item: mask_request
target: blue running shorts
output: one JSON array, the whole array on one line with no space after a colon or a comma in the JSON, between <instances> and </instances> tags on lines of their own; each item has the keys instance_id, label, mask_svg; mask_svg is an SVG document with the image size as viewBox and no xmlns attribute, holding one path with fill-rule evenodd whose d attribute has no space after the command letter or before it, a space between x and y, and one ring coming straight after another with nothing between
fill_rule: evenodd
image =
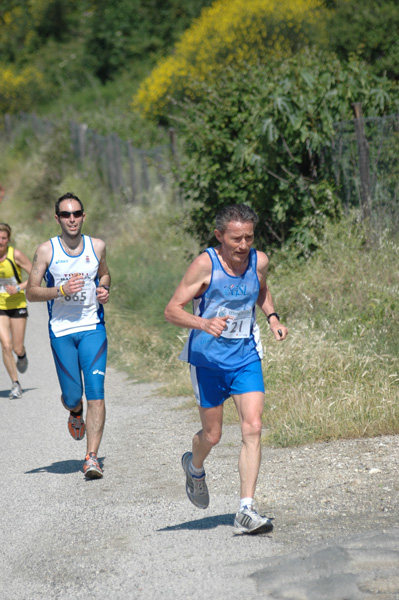
<instances>
[{"instance_id":1,"label":"blue running shorts","mask_svg":"<svg viewBox=\"0 0 399 600\"><path fill-rule=\"evenodd\" d=\"M77 407L83 396L82 373L83 373L85 395L88 401L104 399L104 385L107 357L107 340L105 328L100 328L95 330L85 331L50 339L54 359L57 373L62 392L64 404L71 410Z\"/></svg>"},{"instance_id":2,"label":"blue running shorts","mask_svg":"<svg viewBox=\"0 0 399 600\"><path fill-rule=\"evenodd\" d=\"M214 407L224 403L231 395L238 395L250 392L265 392L262 369L260 360L251 363L237 370L231 371L209 369L204 367L197 367L190 365L191 380L197 403L200 407Z\"/></svg>"}]
</instances>

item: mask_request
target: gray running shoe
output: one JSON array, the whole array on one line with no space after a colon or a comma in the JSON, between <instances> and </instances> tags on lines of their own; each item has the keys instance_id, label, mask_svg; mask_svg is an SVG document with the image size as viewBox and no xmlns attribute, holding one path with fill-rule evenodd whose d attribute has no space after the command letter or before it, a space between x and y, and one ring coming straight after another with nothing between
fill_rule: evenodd
<instances>
[{"instance_id":1,"label":"gray running shoe","mask_svg":"<svg viewBox=\"0 0 399 600\"><path fill-rule=\"evenodd\" d=\"M19 383L20 382L14 382L13 381L12 386L9 396L10 399L17 399L22 398L22 389Z\"/></svg>"},{"instance_id":2,"label":"gray running shoe","mask_svg":"<svg viewBox=\"0 0 399 600\"><path fill-rule=\"evenodd\" d=\"M83 471L86 479L98 479L103 477L103 472L99 464L96 454L93 451L86 456L85 461L83 467Z\"/></svg>"},{"instance_id":3,"label":"gray running shoe","mask_svg":"<svg viewBox=\"0 0 399 600\"><path fill-rule=\"evenodd\" d=\"M17 361L16 364L17 370L21 373L25 373L27 369L28 365L28 360L26 354L25 355L25 356L21 358L22 357L17 357Z\"/></svg>"},{"instance_id":4,"label":"gray running shoe","mask_svg":"<svg viewBox=\"0 0 399 600\"><path fill-rule=\"evenodd\" d=\"M271 520L267 517L259 515L253 506L246 506L236 514L234 522L234 527L243 533L255 534L268 532L272 531L273 527Z\"/></svg>"},{"instance_id":5,"label":"gray running shoe","mask_svg":"<svg viewBox=\"0 0 399 600\"><path fill-rule=\"evenodd\" d=\"M192 458L192 452L186 452L182 457L181 462L186 475L186 492L189 499L195 506L202 509L206 509L209 504L209 495L204 473L202 477L198 478L190 473L189 468Z\"/></svg>"},{"instance_id":6,"label":"gray running shoe","mask_svg":"<svg viewBox=\"0 0 399 600\"><path fill-rule=\"evenodd\" d=\"M79 441L83 439L85 435L85 425L83 417L83 411L82 414L78 416L73 416L71 412L68 419L68 429L70 434L74 439Z\"/></svg>"}]
</instances>

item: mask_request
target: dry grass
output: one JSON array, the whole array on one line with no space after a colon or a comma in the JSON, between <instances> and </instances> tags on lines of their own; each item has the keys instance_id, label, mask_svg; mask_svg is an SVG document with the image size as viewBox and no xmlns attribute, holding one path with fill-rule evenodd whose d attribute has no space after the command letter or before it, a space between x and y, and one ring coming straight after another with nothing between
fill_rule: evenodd
<instances>
[{"instance_id":1,"label":"dry grass","mask_svg":"<svg viewBox=\"0 0 399 600\"><path fill-rule=\"evenodd\" d=\"M264 320L260 317L265 354L263 363L266 391L264 442L276 446L299 445L316 441L399 433L399 368L396 363L399 352L399 245L387 235L375 241L374 247L366 249L362 230L352 218L327 228L322 247L310 261L301 265L286 253L280 252L272 256L269 281L277 309L291 333L284 343L275 343ZM128 207L121 202L110 201L99 188L74 172L60 184L60 192L82 190L81 196L88 199L86 231L106 239L112 278L112 300L105 310L110 348L110 363L126 372L137 381L155 381L163 385L162 394L189 397L188 406L194 406L187 365L177 359L188 333L164 322L163 310L191 258L199 250L193 238L183 233L185 214L181 207L174 205L161 195L147 206ZM14 226L16 245L29 255L37 243L56 233L49 206L50 217L42 222L32 216L27 183L35 163L27 161L18 169L18 161L8 163L8 176L2 180L9 195L2 204L2 219ZM225 408L226 420L237 420L234 407L229 400Z\"/></svg>"},{"instance_id":2,"label":"dry grass","mask_svg":"<svg viewBox=\"0 0 399 600\"><path fill-rule=\"evenodd\" d=\"M343 438L367 437L399 433L399 407L398 398L399 370L397 366L399 281L395 268L399 253L399 249L391 239L380 240L373 250L365 250L361 230L354 228L352 221L331 228L326 234L325 245L311 261L302 265L289 265L282 255L272 258L280 261L270 274L270 282L277 308L291 331L283 344L275 342L263 317L259 317L265 354L263 365L266 390L266 401L264 413L264 443L277 446L289 446ZM156 380L164 385L162 393L193 398L187 365L177 360L187 333L155 320L149 329L133 310L128 319L113 314L109 334L119 345L113 344L113 356L119 366L132 372L136 378ZM225 422L238 422L234 406L230 400L225 407ZM159 305L160 316L164 307ZM185 267L182 263L181 274Z\"/></svg>"},{"instance_id":3,"label":"dry grass","mask_svg":"<svg viewBox=\"0 0 399 600\"><path fill-rule=\"evenodd\" d=\"M265 382L267 390L264 417L265 431L264 440L272 445L286 446L333 439L372 436L397 432L399 424L399 407L397 401L399 377L394 360L387 356L361 354L348 342L330 341L326 336L303 325L293 326L290 336L285 345L280 345L264 363Z\"/></svg>"}]
</instances>

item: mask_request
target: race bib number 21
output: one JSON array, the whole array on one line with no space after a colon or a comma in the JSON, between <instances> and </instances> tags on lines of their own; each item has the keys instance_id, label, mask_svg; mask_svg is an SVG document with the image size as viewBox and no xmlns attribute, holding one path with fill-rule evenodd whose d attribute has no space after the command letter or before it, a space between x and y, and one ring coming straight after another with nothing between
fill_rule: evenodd
<instances>
[{"instance_id":1,"label":"race bib number 21","mask_svg":"<svg viewBox=\"0 0 399 600\"><path fill-rule=\"evenodd\" d=\"M252 311L251 309L247 310L239 311L228 309L224 307L220 307L217 314L218 317L230 316L231 318L226 321L226 329L222 332L221 336L227 338L248 338L250 335Z\"/></svg>"}]
</instances>

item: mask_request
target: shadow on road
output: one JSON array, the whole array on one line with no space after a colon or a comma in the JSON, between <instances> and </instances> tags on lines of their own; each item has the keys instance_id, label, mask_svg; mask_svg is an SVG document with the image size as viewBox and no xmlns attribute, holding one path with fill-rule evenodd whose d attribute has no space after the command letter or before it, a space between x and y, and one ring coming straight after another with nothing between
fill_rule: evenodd
<instances>
[{"instance_id":1,"label":"shadow on road","mask_svg":"<svg viewBox=\"0 0 399 600\"><path fill-rule=\"evenodd\" d=\"M10 389L6 390L0 390L0 398L8 398L9 400ZM22 391L25 392L31 391L38 388L26 388L22 387ZM18 399L20 400L24 399L22 398ZM15 398L11 400L16 400ZM11 386L10 387L11 389Z\"/></svg>"},{"instance_id":2,"label":"shadow on road","mask_svg":"<svg viewBox=\"0 0 399 600\"><path fill-rule=\"evenodd\" d=\"M83 460L68 460L55 462L50 465L36 468L25 472L25 474L34 474L46 472L50 473L59 474L65 474L78 472L82 472ZM98 458L101 468L103 468L103 464L104 458Z\"/></svg>"},{"instance_id":3,"label":"shadow on road","mask_svg":"<svg viewBox=\"0 0 399 600\"><path fill-rule=\"evenodd\" d=\"M212 529L222 525L230 526L231 527L234 521L234 514L223 514L204 518L175 525L166 527L158 530L159 531L165 531L188 530L197 530Z\"/></svg>"}]
</instances>

